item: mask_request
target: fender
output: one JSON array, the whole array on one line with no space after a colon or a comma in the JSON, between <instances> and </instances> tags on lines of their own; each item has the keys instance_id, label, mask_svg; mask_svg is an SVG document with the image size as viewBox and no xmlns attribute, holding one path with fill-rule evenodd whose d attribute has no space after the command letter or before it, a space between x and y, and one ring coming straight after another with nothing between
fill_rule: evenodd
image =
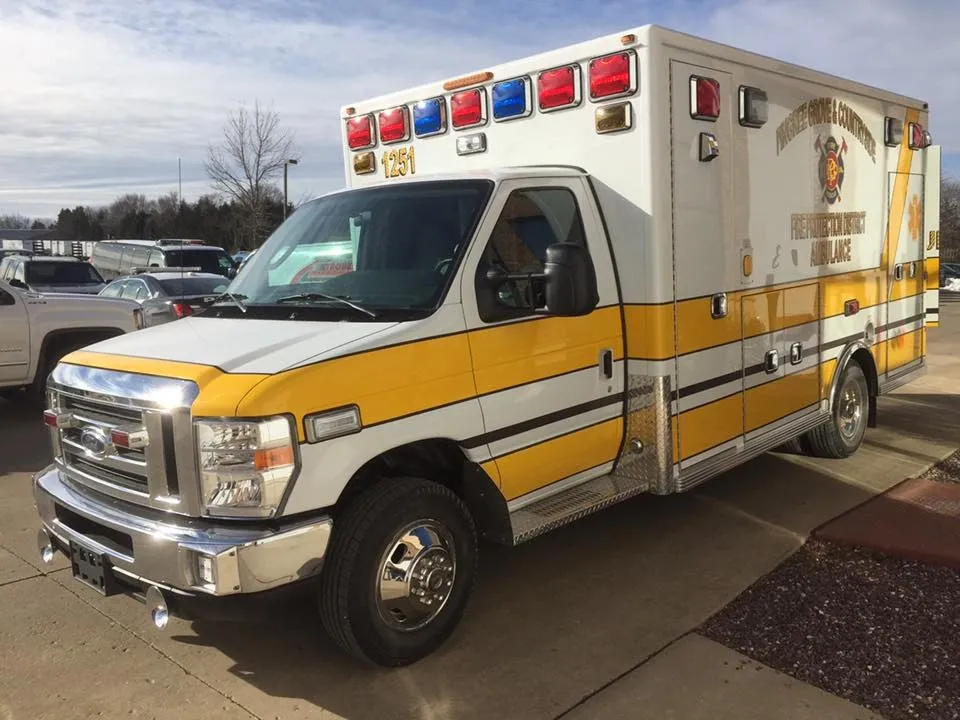
<instances>
[{"instance_id":1,"label":"fender","mask_svg":"<svg viewBox=\"0 0 960 720\"><path fill-rule=\"evenodd\" d=\"M862 352L870 361L860 364L867 381L869 396L868 427L876 427L876 398L879 392L878 377L874 358L870 348L865 339L860 339L852 342L846 346L837 361L837 365L832 379L828 397L829 401L829 409L832 415L835 405L840 379L849 362Z\"/></svg>"}]
</instances>

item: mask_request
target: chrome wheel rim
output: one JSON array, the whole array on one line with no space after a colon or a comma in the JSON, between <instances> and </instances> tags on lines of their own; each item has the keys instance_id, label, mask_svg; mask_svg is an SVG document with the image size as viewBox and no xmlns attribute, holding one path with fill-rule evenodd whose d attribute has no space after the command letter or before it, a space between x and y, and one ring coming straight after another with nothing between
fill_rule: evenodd
<instances>
[{"instance_id":1,"label":"chrome wheel rim","mask_svg":"<svg viewBox=\"0 0 960 720\"><path fill-rule=\"evenodd\" d=\"M420 520L405 527L391 540L381 558L377 580L376 599L380 617L387 626L395 630L406 632L417 630L429 624L443 609L451 595L456 577L456 561L452 534L440 523L430 520Z\"/></svg>"},{"instance_id":2,"label":"chrome wheel rim","mask_svg":"<svg viewBox=\"0 0 960 720\"><path fill-rule=\"evenodd\" d=\"M838 428L843 438L847 441L854 441L861 430L864 418L863 405L863 393L860 384L851 378L844 383L839 397L838 412Z\"/></svg>"}]
</instances>

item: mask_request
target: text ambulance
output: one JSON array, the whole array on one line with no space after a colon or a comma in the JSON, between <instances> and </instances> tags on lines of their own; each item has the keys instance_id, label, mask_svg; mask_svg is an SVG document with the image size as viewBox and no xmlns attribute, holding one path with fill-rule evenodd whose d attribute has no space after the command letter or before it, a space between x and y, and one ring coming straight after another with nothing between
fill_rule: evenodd
<instances>
[{"instance_id":1,"label":"text ambulance","mask_svg":"<svg viewBox=\"0 0 960 720\"><path fill-rule=\"evenodd\" d=\"M102 342L67 356L51 375L48 422L56 461L35 479L43 555L69 554L76 575L106 593L139 588L157 625L191 600L264 592L300 581L316 584L322 625L344 650L383 665L408 664L438 648L458 624L474 582L479 536L514 545L638 493L679 493L785 442L813 455L840 459L855 451L876 416L876 397L924 370L926 328L937 324L939 149L931 144L925 103L655 27L644 27L346 107L342 113L347 189L307 202L271 236L212 307L188 319Z\"/></svg>"}]
</instances>

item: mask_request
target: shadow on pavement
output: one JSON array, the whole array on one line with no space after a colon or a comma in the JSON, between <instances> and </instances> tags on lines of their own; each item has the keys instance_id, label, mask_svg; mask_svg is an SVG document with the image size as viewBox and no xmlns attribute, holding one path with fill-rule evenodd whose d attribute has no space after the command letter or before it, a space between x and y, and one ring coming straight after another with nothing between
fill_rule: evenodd
<instances>
[{"instance_id":1,"label":"shadow on pavement","mask_svg":"<svg viewBox=\"0 0 960 720\"><path fill-rule=\"evenodd\" d=\"M3 431L0 453L0 476L11 473L26 472L32 473L46 466L52 459L48 432L42 422L42 411L28 404L25 398L18 397L12 401L0 400L0 427Z\"/></svg>"},{"instance_id":2,"label":"shadow on pavement","mask_svg":"<svg viewBox=\"0 0 960 720\"><path fill-rule=\"evenodd\" d=\"M285 612L259 624L242 625L197 621L190 626L197 636L186 633L171 638L171 656L209 646L229 657L231 675L280 703L260 706L241 697L250 690L234 685L224 689L254 712L268 709L283 718L285 703L310 702L352 720L383 717L522 718L554 717L640 663L679 636L695 628L800 546L798 533L869 499L870 493L770 455L710 483L717 492L738 480L748 508L781 508L777 518L788 530L770 527L704 494L639 498L611 508L514 549L486 546L476 593L457 633L438 653L409 668L392 671L367 667L343 657L322 634L310 601L291 602Z\"/></svg>"}]
</instances>

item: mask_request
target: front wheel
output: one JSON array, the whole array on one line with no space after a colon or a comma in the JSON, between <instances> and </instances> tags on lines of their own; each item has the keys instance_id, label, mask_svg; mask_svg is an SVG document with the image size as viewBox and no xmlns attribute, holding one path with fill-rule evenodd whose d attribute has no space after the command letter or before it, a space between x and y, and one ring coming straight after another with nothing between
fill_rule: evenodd
<instances>
[{"instance_id":1,"label":"front wheel","mask_svg":"<svg viewBox=\"0 0 960 720\"><path fill-rule=\"evenodd\" d=\"M806 437L808 447L814 456L824 458L841 459L852 455L859 447L866 432L870 398L868 384L862 369L856 361L851 361L844 369L839 383L831 420L825 424L811 431Z\"/></svg>"},{"instance_id":2,"label":"front wheel","mask_svg":"<svg viewBox=\"0 0 960 720\"><path fill-rule=\"evenodd\" d=\"M450 637L462 615L473 585L478 557L475 525L464 503L449 489L436 483L414 478L384 479L355 499L336 522L321 578L319 600L321 621L327 634L348 654L389 668L411 664L433 652Z\"/></svg>"}]
</instances>

